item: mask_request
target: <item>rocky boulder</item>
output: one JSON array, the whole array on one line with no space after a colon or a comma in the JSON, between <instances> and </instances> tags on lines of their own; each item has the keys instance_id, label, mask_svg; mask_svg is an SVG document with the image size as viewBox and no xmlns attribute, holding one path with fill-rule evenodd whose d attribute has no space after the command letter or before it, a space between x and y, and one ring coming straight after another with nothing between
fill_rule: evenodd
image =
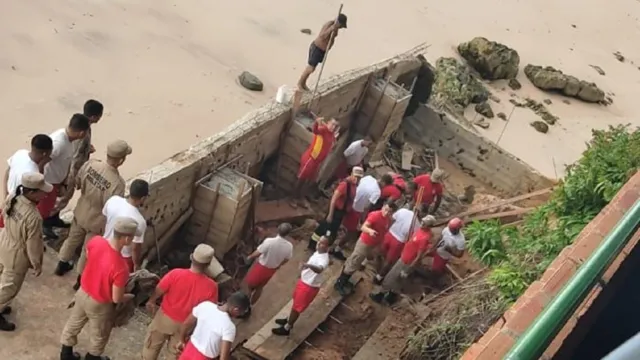
<instances>
[{"instance_id":1,"label":"rocky boulder","mask_svg":"<svg viewBox=\"0 0 640 360\"><path fill-rule=\"evenodd\" d=\"M483 78L488 80L507 79L511 79L516 77L519 68L520 58L517 51L497 42L491 41L483 37L476 37L470 41L459 44L457 48L459 53Z\"/></svg>"},{"instance_id":2,"label":"rocky boulder","mask_svg":"<svg viewBox=\"0 0 640 360\"><path fill-rule=\"evenodd\" d=\"M263 84L261 80L256 76L247 71L243 71L238 78L239 83L245 88L249 90L256 91L263 91Z\"/></svg>"},{"instance_id":3,"label":"rocky boulder","mask_svg":"<svg viewBox=\"0 0 640 360\"><path fill-rule=\"evenodd\" d=\"M586 102L591 102L593 103L605 101L605 93L596 84L581 80L573 76L565 74L561 71L549 66L544 67L529 64L525 67L524 71L527 78L538 88L547 91L557 91L567 96L577 98Z\"/></svg>"},{"instance_id":4,"label":"rocky boulder","mask_svg":"<svg viewBox=\"0 0 640 360\"><path fill-rule=\"evenodd\" d=\"M432 98L434 103L441 106L447 104L453 106L455 110L462 112L471 103L478 104L487 101L489 97L489 93L482 83L471 74L468 67L460 63L455 58L439 58L436 62L435 77L434 81Z\"/></svg>"}]
</instances>

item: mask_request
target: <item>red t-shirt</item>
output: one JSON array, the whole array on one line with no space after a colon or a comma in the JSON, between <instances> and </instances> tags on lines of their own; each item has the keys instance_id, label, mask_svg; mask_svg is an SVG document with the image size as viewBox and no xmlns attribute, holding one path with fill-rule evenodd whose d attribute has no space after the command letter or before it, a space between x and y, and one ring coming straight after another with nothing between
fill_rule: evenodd
<instances>
[{"instance_id":1,"label":"red t-shirt","mask_svg":"<svg viewBox=\"0 0 640 360\"><path fill-rule=\"evenodd\" d=\"M434 195L442 196L443 192L443 188L442 184L438 183L432 183L431 179L429 174L423 174L415 177L413 181L418 185L418 190L420 187L424 188L423 192L422 201L423 204L431 204L434 199ZM414 195L414 201L418 201L417 200L418 191Z\"/></svg>"},{"instance_id":2,"label":"red t-shirt","mask_svg":"<svg viewBox=\"0 0 640 360\"><path fill-rule=\"evenodd\" d=\"M367 216L365 222L369 224L369 227L377 232L377 236L375 238L363 231L360 238L364 244L371 246L375 246L379 245L382 241L386 232L388 231L390 224L390 220L388 217L384 216L382 210L370 212Z\"/></svg>"},{"instance_id":3,"label":"red t-shirt","mask_svg":"<svg viewBox=\"0 0 640 360\"><path fill-rule=\"evenodd\" d=\"M81 287L91 298L100 303L111 303L113 300L112 287L113 285L124 288L129 278L129 272L127 264L120 252L111 247L108 240L101 236L95 236L89 240L86 246L87 256L87 261L81 277Z\"/></svg>"},{"instance_id":4,"label":"red t-shirt","mask_svg":"<svg viewBox=\"0 0 640 360\"><path fill-rule=\"evenodd\" d=\"M425 251L428 247L432 237L432 233L431 230L418 229L413 236L411 240L407 241L405 245L401 254L401 259L404 264L408 265L412 263L418 255L418 253Z\"/></svg>"},{"instance_id":5,"label":"red t-shirt","mask_svg":"<svg viewBox=\"0 0 640 360\"><path fill-rule=\"evenodd\" d=\"M346 211L352 211L353 201L355 197L356 190L357 188L356 184L351 181L347 179L340 182L335 191L339 192L339 196L336 201L334 205L335 209L341 210L345 208L345 201L349 200L346 205ZM349 186L349 199L347 199L347 186Z\"/></svg>"},{"instance_id":6,"label":"red t-shirt","mask_svg":"<svg viewBox=\"0 0 640 360\"><path fill-rule=\"evenodd\" d=\"M393 181L393 185L394 185L403 191L405 191L406 187L406 183L404 178L399 174L394 173L392 174L391 174Z\"/></svg>"},{"instance_id":7,"label":"red t-shirt","mask_svg":"<svg viewBox=\"0 0 640 360\"><path fill-rule=\"evenodd\" d=\"M402 196L402 192L400 191L396 185L392 184L393 185L388 185L384 186L381 190L381 198L386 200L387 199L397 200Z\"/></svg>"},{"instance_id":8,"label":"red t-shirt","mask_svg":"<svg viewBox=\"0 0 640 360\"><path fill-rule=\"evenodd\" d=\"M328 155L332 147L335 140L335 136L333 132L325 125L320 125L315 121L312 129L314 136L312 141L307 151L307 152L311 158L319 162L323 162Z\"/></svg>"},{"instance_id":9,"label":"red t-shirt","mask_svg":"<svg viewBox=\"0 0 640 360\"><path fill-rule=\"evenodd\" d=\"M176 322L181 323L185 321L195 306L204 301L218 302L218 286L216 282L204 274L197 274L188 269L174 269L167 273L159 282L158 287L164 291L163 299L161 304L161 308L164 314Z\"/></svg>"}]
</instances>

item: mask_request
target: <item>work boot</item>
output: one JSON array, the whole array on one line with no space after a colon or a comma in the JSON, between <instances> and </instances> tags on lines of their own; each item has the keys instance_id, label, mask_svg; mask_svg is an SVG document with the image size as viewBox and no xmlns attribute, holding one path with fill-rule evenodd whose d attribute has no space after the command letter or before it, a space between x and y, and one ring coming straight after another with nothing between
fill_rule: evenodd
<instances>
[{"instance_id":1,"label":"work boot","mask_svg":"<svg viewBox=\"0 0 640 360\"><path fill-rule=\"evenodd\" d=\"M58 276L62 276L73 269L73 264L70 263L65 261L59 261L54 272L54 274Z\"/></svg>"},{"instance_id":2,"label":"work boot","mask_svg":"<svg viewBox=\"0 0 640 360\"><path fill-rule=\"evenodd\" d=\"M349 280L350 280L351 275L342 272L334 285L334 289L336 289L341 296L346 296L350 294L353 290L353 289Z\"/></svg>"},{"instance_id":3,"label":"work boot","mask_svg":"<svg viewBox=\"0 0 640 360\"><path fill-rule=\"evenodd\" d=\"M0 315L7 315L11 314L12 310L13 309L9 306L6 306L2 312L0 312Z\"/></svg>"},{"instance_id":4,"label":"work boot","mask_svg":"<svg viewBox=\"0 0 640 360\"><path fill-rule=\"evenodd\" d=\"M80 360L82 356L78 353L73 351L73 347L63 345L61 349L60 358L60 360Z\"/></svg>"},{"instance_id":5,"label":"work boot","mask_svg":"<svg viewBox=\"0 0 640 360\"><path fill-rule=\"evenodd\" d=\"M285 326L288 322L288 318L280 318L282 319L276 319L275 322L277 325Z\"/></svg>"},{"instance_id":6,"label":"work boot","mask_svg":"<svg viewBox=\"0 0 640 360\"><path fill-rule=\"evenodd\" d=\"M4 315L0 315L0 331L12 332L13 331L16 329L16 325L15 324L8 321L4 318Z\"/></svg>"},{"instance_id":7,"label":"work boot","mask_svg":"<svg viewBox=\"0 0 640 360\"><path fill-rule=\"evenodd\" d=\"M383 302L385 294L383 292L379 292L377 293L370 293L369 295L370 299L377 303L381 304Z\"/></svg>"},{"instance_id":8,"label":"work boot","mask_svg":"<svg viewBox=\"0 0 640 360\"><path fill-rule=\"evenodd\" d=\"M390 306L396 303L398 299L398 294L394 292L390 291L384 296L384 301Z\"/></svg>"},{"instance_id":9,"label":"work boot","mask_svg":"<svg viewBox=\"0 0 640 360\"><path fill-rule=\"evenodd\" d=\"M341 250L339 250L333 249L329 251L329 254L337 259L342 261L346 261L347 258Z\"/></svg>"},{"instance_id":10,"label":"work boot","mask_svg":"<svg viewBox=\"0 0 640 360\"><path fill-rule=\"evenodd\" d=\"M43 235L44 235L46 239L52 240L56 240L58 239L58 235L54 232L52 227L43 227L42 232L43 230Z\"/></svg>"},{"instance_id":11,"label":"work boot","mask_svg":"<svg viewBox=\"0 0 640 360\"><path fill-rule=\"evenodd\" d=\"M290 330L289 330L284 326L281 327L272 329L272 333L275 335L282 336L287 336L290 334Z\"/></svg>"},{"instance_id":12,"label":"work boot","mask_svg":"<svg viewBox=\"0 0 640 360\"><path fill-rule=\"evenodd\" d=\"M84 358L86 360L109 360L111 359L107 356L102 355L100 356L93 355L89 353L87 353Z\"/></svg>"},{"instance_id":13,"label":"work boot","mask_svg":"<svg viewBox=\"0 0 640 360\"><path fill-rule=\"evenodd\" d=\"M73 286L74 291L76 291L80 288L81 284L81 275L78 275L77 280L75 284Z\"/></svg>"}]
</instances>

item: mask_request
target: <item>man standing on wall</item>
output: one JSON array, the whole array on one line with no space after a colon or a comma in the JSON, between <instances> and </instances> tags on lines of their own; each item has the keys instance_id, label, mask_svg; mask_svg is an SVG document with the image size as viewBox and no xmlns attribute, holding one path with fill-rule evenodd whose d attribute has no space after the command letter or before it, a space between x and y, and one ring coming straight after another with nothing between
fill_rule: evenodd
<instances>
[{"instance_id":1,"label":"man standing on wall","mask_svg":"<svg viewBox=\"0 0 640 360\"><path fill-rule=\"evenodd\" d=\"M335 142L335 133L339 124L335 119L331 119L325 123L323 117L316 117L312 129L313 135L313 139L310 145L301 157L299 170L297 176L297 181L293 193L293 198L291 202L291 206L298 207L298 205L307 206L306 202L301 199L302 195L308 189L309 185L317 180L318 171L329 154Z\"/></svg>"},{"instance_id":2,"label":"man standing on wall","mask_svg":"<svg viewBox=\"0 0 640 360\"><path fill-rule=\"evenodd\" d=\"M107 157L105 162L97 160L90 160L83 165L77 173L77 179L72 181L82 192L74 211L74 218L67 238L64 242L59 253L59 261L55 271L55 275L62 276L73 268L72 261L78 248L84 244L86 240L96 235L102 234L105 227L106 220L102 212L103 207L112 196L124 196L125 182L117 169L125 162L127 156L132 153L132 149L124 140L117 140L110 143L107 147ZM82 269L86 258L83 251L77 266Z\"/></svg>"},{"instance_id":3,"label":"man standing on wall","mask_svg":"<svg viewBox=\"0 0 640 360\"><path fill-rule=\"evenodd\" d=\"M328 50L331 49L340 29L347 29L347 16L344 14L339 14L336 20L332 20L324 24L315 40L310 44L308 58L308 62L298 82L298 89L308 91L309 89L306 83L308 78L315 70L318 64L322 63Z\"/></svg>"},{"instance_id":4,"label":"man standing on wall","mask_svg":"<svg viewBox=\"0 0 640 360\"><path fill-rule=\"evenodd\" d=\"M74 153L74 149L73 142L84 138L90 126L90 122L89 118L82 114L74 114L66 128L60 129L50 134L53 144L53 149L50 156L51 160L44 166L44 174L46 181L54 185L54 190L38 204L38 208L43 216L43 233L45 237L56 240L58 237L53 230L53 227L67 227L71 226L62 221L59 217L59 209L56 208L56 201L59 195L64 196L64 187L69 174L70 168Z\"/></svg>"}]
</instances>

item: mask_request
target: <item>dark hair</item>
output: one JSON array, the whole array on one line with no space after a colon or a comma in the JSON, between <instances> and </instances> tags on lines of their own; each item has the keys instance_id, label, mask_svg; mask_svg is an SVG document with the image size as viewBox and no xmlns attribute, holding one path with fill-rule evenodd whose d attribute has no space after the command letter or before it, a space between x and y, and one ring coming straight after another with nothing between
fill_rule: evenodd
<instances>
[{"instance_id":1,"label":"dark hair","mask_svg":"<svg viewBox=\"0 0 640 360\"><path fill-rule=\"evenodd\" d=\"M395 201L391 199L387 199L384 204L385 205L386 205L393 211L397 211L398 209L398 205Z\"/></svg>"},{"instance_id":2,"label":"dark hair","mask_svg":"<svg viewBox=\"0 0 640 360\"><path fill-rule=\"evenodd\" d=\"M421 218L427 215L428 215L429 207L427 204L421 203L423 204L419 204L417 209L419 217Z\"/></svg>"},{"instance_id":3,"label":"dark hair","mask_svg":"<svg viewBox=\"0 0 640 360\"><path fill-rule=\"evenodd\" d=\"M6 210L7 216L11 216L13 212L18 197L27 193L38 191L37 189L33 189L27 188L21 185L18 185L13 196L10 201L9 207Z\"/></svg>"},{"instance_id":4,"label":"dark hair","mask_svg":"<svg viewBox=\"0 0 640 360\"><path fill-rule=\"evenodd\" d=\"M417 190L418 186L418 184L413 181L410 181L407 185L407 189Z\"/></svg>"},{"instance_id":5,"label":"dark hair","mask_svg":"<svg viewBox=\"0 0 640 360\"><path fill-rule=\"evenodd\" d=\"M250 300L248 296L243 292L241 291L237 291L229 296L227 300L227 304L234 307L239 308L240 312L244 312L249 309L250 305Z\"/></svg>"},{"instance_id":6,"label":"dark hair","mask_svg":"<svg viewBox=\"0 0 640 360\"><path fill-rule=\"evenodd\" d=\"M76 113L71 118L69 122L69 128L74 131L86 131L89 129L90 125L90 121L88 117L82 114Z\"/></svg>"},{"instance_id":7,"label":"dark hair","mask_svg":"<svg viewBox=\"0 0 640 360\"><path fill-rule=\"evenodd\" d=\"M140 179L134 179L130 186L129 192L129 196L133 198L139 199L149 195L149 185L147 181Z\"/></svg>"},{"instance_id":8,"label":"dark hair","mask_svg":"<svg viewBox=\"0 0 640 360\"><path fill-rule=\"evenodd\" d=\"M381 182L385 185L389 185L393 184L393 177L389 174L383 174L381 177Z\"/></svg>"},{"instance_id":9,"label":"dark hair","mask_svg":"<svg viewBox=\"0 0 640 360\"><path fill-rule=\"evenodd\" d=\"M86 101L83 108L83 112L85 116L90 117L94 116L101 117L103 114L104 107L103 104L96 100L92 99Z\"/></svg>"},{"instance_id":10,"label":"dark hair","mask_svg":"<svg viewBox=\"0 0 640 360\"><path fill-rule=\"evenodd\" d=\"M47 151L51 150L53 149L53 145L52 140L48 135L42 134L38 134L31 138L31 145L32 149Z\"/></svg>"},{"instance_id":11,"label":"dark hair","mask_svg":"<svg viewBox=\"0 0 640 360\"><path fill-rule=\"evenodd\" d=\"M293 229L291 224L287 223L283 223L279 225L277 229L278 231L278 235L282 237L284 237L290 234L292 230Z\"/></svg>"}]
</instances>

